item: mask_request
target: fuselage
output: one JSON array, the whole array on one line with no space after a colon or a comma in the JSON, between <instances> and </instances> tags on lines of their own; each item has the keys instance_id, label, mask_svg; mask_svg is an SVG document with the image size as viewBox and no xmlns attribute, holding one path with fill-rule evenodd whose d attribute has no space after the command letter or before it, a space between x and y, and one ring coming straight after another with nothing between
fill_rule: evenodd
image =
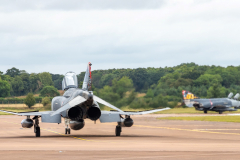
<instances>
[{"instance_id":1,"label":"fuselage","mask_svg":"<svg viewBox=\"0 0 240 160\"><path fill-rule=\"evenodd\" d=\"M64 118L68 118L72 120L76 120L90 118L91 120L91 115L89 118L89 110L92 110L92 108L96 108L100 111L98 103L94 101L89 99L89 95L91 95L91 93L87 91L77 88L70 88L62 95L64 96L58 96L53 98L52 101L52 111L56 111L57 110L63 106L71 102L75 97L79 96L83 97L88 100L87 101L83 103L78 104L75 106L69 109L62 112L61 111L61 116Z\"/></svg>"},{"instance_id":2,"label":"fuselage","mask_svg":"<svg viewBox=\"0 0 240 160\"><path fill-rule=\"evenodd\" d=\"M215 98L211 99L196 99L184 100L189 102L186 102L190 105L192 105L198 110L204 110L221 111L233 111L237 110L231 107L238 107L240 106L240 102L236 100L225 98Z\"/></svg>"}]
</instances>

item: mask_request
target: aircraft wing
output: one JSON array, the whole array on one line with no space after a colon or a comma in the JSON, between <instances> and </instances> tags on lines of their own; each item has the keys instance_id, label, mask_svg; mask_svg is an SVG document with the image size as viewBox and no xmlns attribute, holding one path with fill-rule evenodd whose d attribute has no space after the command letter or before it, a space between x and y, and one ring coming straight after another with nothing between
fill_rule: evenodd
<instances>
[{"instance_id":1,"label":"aircraft wing","mask_svg":"<svg viewBox=\"0 0 240 160\"><path fill-rule=\"evenodd\" d=\"M94 95L93 94L93 99L99 103L100 103L111 108L120 112L124 112L123 111L109 103L98 97Z\"/></svg>"},{"instance_id":2,"label":"aircraft wing","mask_svg":"<svg viewBox=\"0 0 240 160\"><path fill-rule=\"evenodd\" d=\"M2 112L3 112L16 115L23 116L40 116L44 114L48 114L54 111L44 111L40 112L36 111L30 112L15 112L3 110L0 110Z\"/></svg>"},{"instance_id":3,"label":"aircraft wing","mask_svg":"<svg viewBox=\"0 0 240 160\"><path fill-rule=\"evenodd\" d=\"M168 108L158 109L146 111L132 112L128 112L120 111L122 112L116 111L101 111L101 115L100 120L101 123L116 122L121 122L121 120L122 120L120 115L140 115L152 113L161 111L171 109L167 107Z\"/></svg>"},{"instance_id":4,"label":"aircraft wing","mask_svg":"<svg viewBox=\"0 0 240 160\"><path fill-rule=\"evenodd\" d=\"M102 114L112 114L127 115L141 115L148 114L152 113L166 110L170 109L171 108L167 107L162 109L157 109L145 111L138 111L134 112L130 111L120 111L122 112L114 111L102 111Z\"/></svg>"},{"instance_id":5,"label":"aircraft wing","mask_svg":"<svg viewBox=\"0 0 240 160\"><path fill-rule=\"evenodd\" d=\"M146 111L131 112L126 111L124 112L120 112L121 115L141 115L148 114L152 113L166 110L170 109L168 106L167 108L159 109L150 110Z\"/></svg>"}]
</instances>

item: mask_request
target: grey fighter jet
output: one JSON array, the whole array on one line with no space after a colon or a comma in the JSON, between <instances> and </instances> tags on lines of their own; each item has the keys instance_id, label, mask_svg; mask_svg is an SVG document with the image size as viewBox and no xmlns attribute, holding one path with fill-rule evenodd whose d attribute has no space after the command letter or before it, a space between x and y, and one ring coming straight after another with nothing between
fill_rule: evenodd
<instances>
[{"instance_id":1,"label":"grey fighter jet","mask_svg":"<svg viewBox=\"0 0 240 160\"><path fill-rule=\"evenodd\" d=\"M94 95L92 91L88 91L91 89L91 63L88 63L87 70L83 82L82 89L78 89L78 83L76 74L74 72L70 72L66 73L63 79L62 84L62 88L66 92L61 96L53 97L51 107L51 111L35 112L31 112L19 113L2 110L0 111L9 113L21 116L26 116L26 119L22 120L21 124L23 128L30 128L34 126L34 130L36 137L40 137L40 132L39 121L40 117L42 123L61 123L62 118L64 119L65 127L65 134L70 134L70 128L73 130L79 130L83 128L85 124L84 120L89 119L96 122L99 119L101 123L112 122L117 122L117 125L115 131L116 136L120 136L123 127L131 127L133 124L133 120L129 117L132 115L139 115L151 113L166 110L171 108L156 109L148 111L136 112L126 112L114 106L98 97ZM113 109L115 111L101 111L98 102Z\"/></svg>"},{"instance_id":2,"label":"grey fighter jet","mask_svg":"<svg viewBox=\"0 0 240 160\"><path fill-rule=\"evenodd\" d=\"M233 99L232 100L233 93L230 93L228 97L226 98L219 98L205 99L201 99L195 95L188 91L184 90L182 92L184 103L189 107L195 107L195 109L200 111L204 111L205 115L207 112L208 111L215 111L220 113L218 114L222 114L222 112L227 111L234 111L238 110L236 108L240 107L240 101L238 101L239 95L240 97L239 93L235 95Z\"/></svg>"}]
</instances>

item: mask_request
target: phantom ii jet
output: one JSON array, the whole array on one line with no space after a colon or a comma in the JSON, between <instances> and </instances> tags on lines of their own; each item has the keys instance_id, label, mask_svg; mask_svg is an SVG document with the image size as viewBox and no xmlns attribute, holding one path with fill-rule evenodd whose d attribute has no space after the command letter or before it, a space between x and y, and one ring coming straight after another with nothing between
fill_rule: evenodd
<instances>
[{"instance_id":1,"label":"phantom ii jet","mask_svg":"<svg viewBox=\"0 0 240 160\"><path fill-rule=\"evenodd\" d=\"M26 116L26 119L22 120L21 124L23 128L30 128L34 125L34 130L36 137L40 137L39 119L41 116L41 123L61 123L62 116L64 118L65 126L65 134L70 134L70 128L74 130L79 130L83 128L85 124L84 119L89 119L95 121L99 119L101 123L110 122L117 122L117 125L115 131L116 136L120 136L123 127L131 127L133 124L133 120L129 117L132 115L139 115L151 113L166 110L171 108L157 109L148 111L136 112L125 112L107 102L96 96L90 91L91 89L91 63L88 63L87 69L82 87L82 89L78 89L78 83L76 74L74 72L70 72L66 73L63 79L62 84L62 88L66 92L61 96L57 96L52 99L51 108L52 111L32 112L19 113L2 110L0 111L17 115L22 116ZM101 111L98 102L115 110L113 111ZM30 116L34 116L31 120ZM122 117L125 116L125 118Z\"/></svg>"},{"instance_id":2,"label":"phantom ii jet","mask_svg":"<svg viewBox=\"0 0 240 160\"><path fill-rule=\"evenodd\" d=\"M240 102L238 101L239 95L240 97L239 93L236 94L232 100L233 93L230 93L228 97L229 98L221 98L205 99L201 99L195 95L188 91L183 90L182 92L184 103L189 107L195 107L195 109L200 111L204 111L204 112L206 115L207 111L215 111L220 113L218 114L222 114L222 112L227 111L236 111L239 106L240 106ZM233 107L235 108L232 108Z\"/></svg>"}]
</instances>

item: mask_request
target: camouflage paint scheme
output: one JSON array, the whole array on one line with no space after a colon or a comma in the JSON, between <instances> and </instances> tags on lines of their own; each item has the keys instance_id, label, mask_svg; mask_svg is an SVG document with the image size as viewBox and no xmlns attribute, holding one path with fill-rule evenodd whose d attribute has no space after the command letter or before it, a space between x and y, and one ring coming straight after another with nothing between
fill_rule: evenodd
<instances>
[{"instance_id":1,"label":"camouflage paint scheme","mask_svg":"<svg viewBox=\"0 0 240 160\"><path fill-rule=\"evenodd\" d=\"M218 114L220 114L225 111L236 111L239 106L240 106L240 102L237 100L229 98L216 98L206 99L202 99L188 91L184 90L182 91L183 99L183 100L186 106L191 107L195 107L195 109L200 111L204 111L204 113L207 113L207 111L215 111L220 113Z\"/></svg>"}]
</instances>

